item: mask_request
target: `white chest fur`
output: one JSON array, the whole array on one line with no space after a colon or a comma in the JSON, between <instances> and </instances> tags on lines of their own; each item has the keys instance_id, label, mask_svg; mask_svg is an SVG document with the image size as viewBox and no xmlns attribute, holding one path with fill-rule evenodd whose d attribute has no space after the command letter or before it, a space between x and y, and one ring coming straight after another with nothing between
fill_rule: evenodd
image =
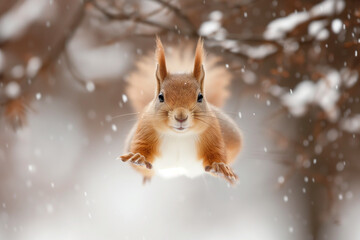
<instances>
[{"instance_id":1,"label":"white chest fur","mask_svg":"<svg viewBox=\"0 0 360 240\"><path fill-rule=\"evenodd\" d=\"M160 150L161 156L155 159L153 163L153 168L157 174L167 178L183 175L190 177L194 177L204 173L204 168L202 164L202 160L198 159L197 149L196 147L197 135L170 134L166 134L161 137Z\"/></svg>"}]
</instances>

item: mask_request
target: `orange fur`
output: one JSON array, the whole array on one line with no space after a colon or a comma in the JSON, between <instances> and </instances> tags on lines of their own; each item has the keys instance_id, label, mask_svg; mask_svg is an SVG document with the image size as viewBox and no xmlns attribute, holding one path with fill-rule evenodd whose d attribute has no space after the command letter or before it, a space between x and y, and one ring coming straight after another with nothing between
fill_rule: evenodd
<instances>
[{"instance_id":1,"label":"orange fur","mask_svg":"<svg viewBox=\"0 0 360 240\"><path fill-rule=\"evenodd\" d=\"M217 120L213 120L211 123L212 125L204 132L200 136L200 140L198 145L199 153L198 151L199 159L203 159L203 163L204 167L211 166L214 162L218 162L229 163L226 154L226 150L222 134L221 136L220 128L219 124Z\"/></svg>"},{"instance_id":2,"label":"orange fur","mask_svg":"<svg viewBox=\"0 0 360 240\"><path fill-rule=\"evenodd\" d=\"M194 76L198 81L200 83L201 91L203 91L203 82L205 73L204 70L203 63L204 53L203 46L203 42L201 38L199 38L196 49L195 54L194 66L193 73Z\"/></svg>"},{"instance_id":3,"label":"orange fur","mask_svg":"<svg viewBox=\"0 0 360 240\"><path fill-rule=\"evenodd\" d=\"M142 112L147 105L153 100L154 94L158 92L156 88L157 84L154 84L154 73L156 69L156 64L158 61L158 57L154 63L154 52L150 52L136 61L135 69L126 78L127 84L126 89L126 93L129 97L129 101L137 112ZM205 93L207 101L213 105L218 107L222 107L229 95L228 87L231 81L232 76L226 68L221 57L208 54L205 59L203 54L203 63L206 74L206 78L203 91ZM166 70L172 73L193 72L194 68L194 47L193 43L183 42L183 43L166 49L168 54L166 57Z\"/></svg>"},{"instance_id":4,"label":"orange fur","mask_svg":"<svg viewBox=\"0 0 360 240\"><path fill-rule=\"evenodd\" d=\"M129 147L129 151L135 153L139 153L145 157L148 162L153 163L154 157L159 154L158 147L158 135L151 126L149 119L142 119L139 123L142 127L137 128L132 139ZM154 175L153 170L142 167L141 166L133 165L135 169L141 173L144 177L144 183Z\"/></svg>"},{"instance_id":5,"label":"orange fur","mask_svg":"<svg viewBox=\"0 0 360 240\"><path fill-rule=\"evenodd\" d=\"M160 38L156 37L156 63L157 61L156 77L158 82L158 86L163 82L167 75L167 69L166 65L165 54L163 46L161 41ZM158 91L156 92L159 92L159 88Z\"/></svg>"},{"instance_id":6,"label":"orange fur","mask_svg":"<svg viewBox=\"0 0 360 240\"><path fill-rule=\"evenodd\" d=\"M156 72L157 86L156 96L148 105L139 119L133 131L131 131L127 149L132 153L122 156L123 161L130 161L134 164L138 164L134 167L143 174L145 180L151 178L155 172L149 166L154 163L155 159L162 156L160 149L161 140L159 136L175 132L181 135L183 130L196 134L198 137L196 144L197 159L202 160L202 164L205 170L218 176L222 176L232 184L237 178L228 164L232 162L240 150L241 146L241 141L240 132L234 122L218 109L207 102L207 94L203 93L204 78L205 74L203 64L204 56L203 43L200 38L196 49L193 71L190 73L167 73L164 51L161 41L157 38L157 45L156 54L157 68ZM198 96L203 94L203 101L198 102ZM179 123L179 119L184 119L185 123ZM159 93L163 99L161 102L158 97ZM176 127L180 124L180 128Z\"/></svg>"},{"instance_id":7,"label":"orange fur","mask_svg":"<svg viewBox=\"0 0 360 240\"><path fill-rule=\"evenodd\" d=\"M158 136L157 132L153 129L149 120L147 119L142 119L138 124L142 127L138 127L136 131L130 146L130 152L139 153L145 157L148 162L152 163L154 158L154 156L158 154Z\"/></svg>"}]
</instances>

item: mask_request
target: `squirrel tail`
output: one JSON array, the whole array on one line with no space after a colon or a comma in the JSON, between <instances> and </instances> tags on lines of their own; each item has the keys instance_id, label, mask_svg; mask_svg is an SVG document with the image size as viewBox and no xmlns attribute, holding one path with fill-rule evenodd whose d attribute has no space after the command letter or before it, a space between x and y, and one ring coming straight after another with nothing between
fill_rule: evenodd
<instances>
[{"instance_id":1,"label":"squirrel tail","mask_svg":"<svg viewBox=\"0 0 360 240\"><path fill-rule=\"evenodd\" d=\"M135 110L138 112L142 112L145 107L154 97L156 86L155 71L156 67L153 53L149 53L138 60L136 64L136 68L126 77L127 84L126 89L126 93ZM228 86L232 78L232 76L226 69L224 65L220 65L222 58L218 56L210 56L212 55L206 57L205 64L205 80L204 84L206 98L209 103L218 107L222 107L229 96ZM190 44L183 46L176 46L167 48L168 52L166 60L166 64L170 72L191 72L194 64L194 45Z\"/></svg>"}]
</instances>

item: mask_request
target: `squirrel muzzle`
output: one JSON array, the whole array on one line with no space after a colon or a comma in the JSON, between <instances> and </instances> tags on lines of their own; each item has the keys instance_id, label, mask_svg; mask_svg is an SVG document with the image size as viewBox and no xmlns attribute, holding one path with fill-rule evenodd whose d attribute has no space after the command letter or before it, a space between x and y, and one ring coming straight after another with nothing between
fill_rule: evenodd
<instances>
[{"instance_id":1,"label":"squirrel muzzle","mask_svg":"<svg viewBox=\"0 0 360 240\"><path fill-rule=\"evenodd\" d=\"M191 119L189 118L190 114L189 110L188 110L184 108L180 107L173 110L171 118L171 124L175 131L178 132L182 132L189 128L190 126Z\"/></svg>"}]
</instances>

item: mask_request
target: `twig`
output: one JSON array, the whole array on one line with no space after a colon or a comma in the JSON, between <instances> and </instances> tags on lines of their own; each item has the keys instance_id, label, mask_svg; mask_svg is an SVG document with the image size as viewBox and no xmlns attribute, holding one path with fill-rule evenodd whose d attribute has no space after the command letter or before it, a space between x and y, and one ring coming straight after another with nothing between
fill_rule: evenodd
<instances>
[{"instance_id":1,"label":"twig","mask_svg":"<svg viewBox=\"0 0 360 240\"><path fill-rule=\"evenodd\" d=\"M103 8L95 1L93 1L92 4L99 11L110 20L118 20L122 21L127 20L155 27L165 30L169 32L173 32L178 33L177 29L171 28L169 27L160 23L148 20L143 18L143 16L138 16L138 14L137 13L125 14L114 14L109 12Z\"/></svg>"},{"instance_id":2,"label":"twig","mask_svg":"<svg viewBox=\"0 0 360 240\"><path fill-rule=\"evenodd\" d=\"M163 0L149 0L152 1L157 2L161 4L169 9L173 11L176 16L190 29L190 30L191 31L186 34L189 35L193 37L198 37L197 30L197 29L194 25L190 20L188 16L187 16L177 7Z\"/></svg>"}]
</instances>

